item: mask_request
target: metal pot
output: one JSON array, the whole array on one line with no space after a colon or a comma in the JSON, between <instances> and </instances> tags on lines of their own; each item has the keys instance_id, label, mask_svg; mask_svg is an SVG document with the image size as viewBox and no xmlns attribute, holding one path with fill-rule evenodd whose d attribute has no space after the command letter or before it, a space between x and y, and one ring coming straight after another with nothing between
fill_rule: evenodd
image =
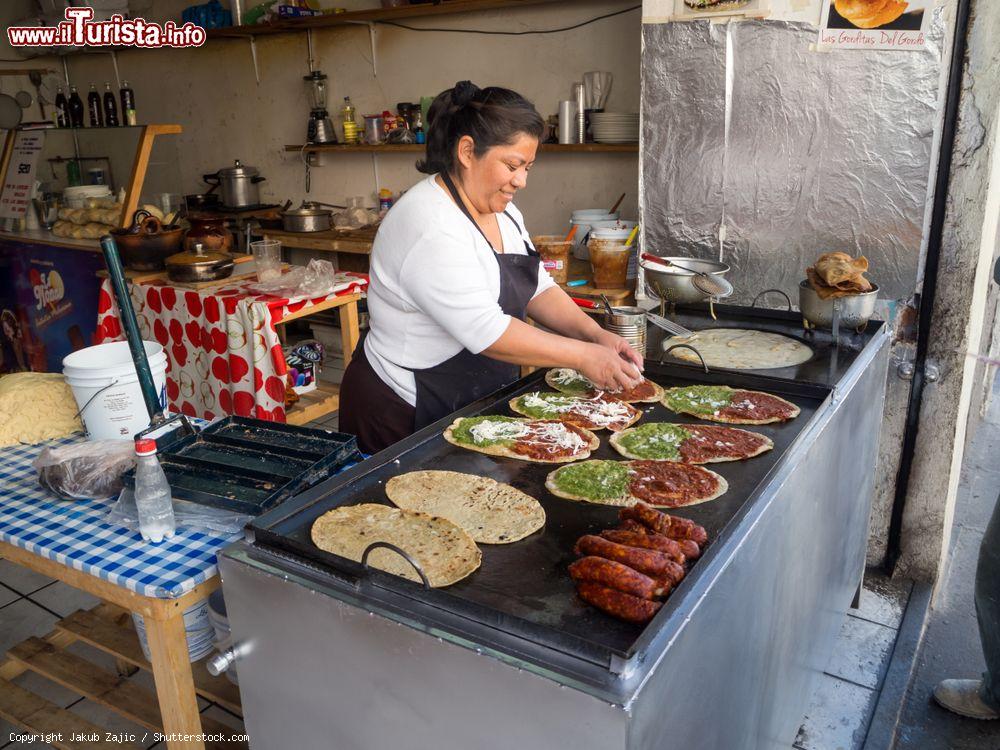
<instances>
[{"instance_id":1,"label":"metal pot","mask_svg":"<svg viewBox=\"0 0 1000 750\"><path fill-rule=\"evenodd\" d=\"M308 202L304 201L299 208L285 210L281 212L284 231L293 232L310 232L327 231L332 227L332 211L321 207L326 206L333 208L344 208L339 206L317 202Z\"/></svg>"},{"instance_id":2,"label":"metal pot","mask_svg":"<svg viewBox=\"0 0 1000 750\"><path fill-rule=\"evenodd\" d=\"M222 252L206 250L202 244L197 243L192 252L183 252L172 255L166 259L167 274L170 280L178 282L199 282L221 280L229 277L233 272L235 264L231 255Z\"/></svg>"},{"instance_id":3,"label":"metal pot","mask_svg":"<svg viewBox=\"0 0 1000 750\"><path fill-rule=\"evenodd\" d=\"M165 259L178 252L181 247L184 232L183 228L175 225L164 225L157 219L144 210L134 212L132 227L125 229L112 229L111 233L115 238L123 264L131 270L144 271L159 271L164 269Z\"/></svg>"},{"instance_id":4,"label":"metal pot","mask_svg":"<svg viewBox=\"0 0 1000 750\"><path fill-rule=\"evenodd\" d=\"M839 325L848 329L862 329L873 316L879 289L874 283L870 291L847 296L822 300L806 279L799 284L799 305L806 327L818 327L832 329L835 315L839 317Z\"/></svg>"},{"instance_id":5,"label":"metal pot","mask_svg":"<svg viewBox=\"0 0 1000 750\"><path fill-rule=\"evenodd\" d=\"M676 267L670 267L666 269L655 269L644 261L640 261L644 273L647 289L650 294L671 303L680 304L692 304L702 302L708 299L708 295L696 288L692 282L695 274ZM696 258L661 256L670 261L675 261L683 266L722 278L729 272L730 268L726 263Z\"/></svg>"},{"instance_id":6,"label":"metal pot","mask_svg":"<svg viewBox=\"0 0 1000 750\"><path fill-rule=\"evenodd\" d=\"M221 169L215 173L203 175L203 179L207 183L221 187L223 205L230 208L240 208L261 204L258 184L266 179L260 176L257 168L243 165L240 160L235 160L234 166Z\"/></svg>"}]
</instances>

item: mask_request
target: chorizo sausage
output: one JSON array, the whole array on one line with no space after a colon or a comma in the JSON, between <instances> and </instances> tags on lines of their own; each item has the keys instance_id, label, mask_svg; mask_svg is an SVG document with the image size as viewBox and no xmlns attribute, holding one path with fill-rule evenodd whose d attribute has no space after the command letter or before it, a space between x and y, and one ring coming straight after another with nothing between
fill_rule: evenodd
<instances>
[{"instance_id":1,"label":"chorizo sausage","mask_svg":"<svg viewBox=\"0 0 1000 750\"><path fill-rule=\"evenodd\" d=\"M701 554L701 550L698 544L694 541L685 539L686 540L676 540L680 547L682 553L687 561L692 561L699 558Z\"/></svg>"},{"instance_id":2,"label":"chorizo sausage","mask_svg":"<svg viewBox=\"0 0 1000 750\"><path fill-rule=\"evenodd\" d=\"M639 598L651 600L662 594L663 586L657 581L621 563L595 556L587 556L577 560L568 567L570 575L575 581L595 583Z\"/></svg>"},{"instance_id":3,"label":"chorizo sausage","mask_svg":"<svg viewBox=\"0 0 1000 750\"><path fill-rule=\"evenodd\" d=\"M661 535L622 530L603 530L600 535L604 538L614 542L628 546L655 550L663 552L676 562L682 564L686 561L678 542Z\"/></svg>"},{"instance_id":4,"label":"chorizo sausage","mask_svg":"<svg viewBox=\"0 0 1000 750\"><path fill-rule=\"evenodd\" d=\"M596 535L586 535L579 539L574 550L579 556L592 555L619 562L642 573L655 578L664 577L670 575L677 564L665 553L653 550L631 547L613 542Z\"/></svg>"},{"instance_id":5,"label":"chorizo sausage","mask_svg":"<svg viewBox=\"0 0 1000 750\"><path fill-rule=\"evenodd\" d=\"M632 506L622 508L619 515L623 521L630 520L640 523L648 529L673 539L689 539L701 545L707 542L707 534L706 530L689 519L662 513L646 503L639 502Z\"/></svg>"},{"instance_id":6,"label":"chorizo sausage","mask_svg":"<svg viewBox=\"0 0 1000 750\"><path fill-rule=\"evenodd\" d=\"M617 528L619 530L633 532L643 534L653 533L646 527L637 521L630 519L623 519Z\"/></svg>"},{"instance_id":7,"label":"chorizo sausage","mask_svg":"<svg viewBox=\"0 0 1000 750\"><path fill-rule=\"evenodd\" d=\"M671 517L657 510L644 502L639 502L633 505L622 508L619 513L620 519L636 521L655 533L666 535L671 525Z\"/></svg>"},{"instance_id":8,"label":"chorizo sausage","mask_svg":"<svg viewBox=\"0 0 1000 750\"><path fill-rule=\"evenodd\" d=\"M649 621L656 613L663 604L643 599L590 582L582 582L577 585L577 592L581 599L612 616L632 623L643 624Z\"/></svg>"}]
</instances>

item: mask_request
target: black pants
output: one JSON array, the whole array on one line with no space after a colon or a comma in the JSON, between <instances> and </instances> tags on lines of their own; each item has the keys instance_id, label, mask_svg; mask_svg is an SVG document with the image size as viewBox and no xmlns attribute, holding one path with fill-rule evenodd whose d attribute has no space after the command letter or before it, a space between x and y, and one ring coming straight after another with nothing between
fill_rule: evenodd
<instances>
[{"instance_id":1,"label":"black pants","mask_svg":"<svg viewBox=\"0 0 1000 750\"><path fill-rule=\"evenodd\" d=\"M339 417L339 430L357 436L359 448L365 453L374 454L406 437L414 432L415 409L396 394L378 375L371 366L364 350L363 339L355 351L351 362L345 372L341 386Z\"/></svg>"},{"instance_id":2,"label":"black pants","mask_svg":"<svg viewBox=\"0 0 1000 750\"><path fill-rule=\"evenodd\" d=\"M984 675L984 687L982 694L984 701L1000 711L1000 499L999 497L981 543L975 579L975 605L982 646L985 657L987 669Z\"/></svg>"}]
</instances>

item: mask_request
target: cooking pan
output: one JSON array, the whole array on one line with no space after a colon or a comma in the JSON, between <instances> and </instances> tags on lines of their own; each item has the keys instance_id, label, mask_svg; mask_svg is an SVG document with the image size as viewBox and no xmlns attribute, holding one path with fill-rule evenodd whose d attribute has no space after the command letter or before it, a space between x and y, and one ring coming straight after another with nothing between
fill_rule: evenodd
<instances>
[{"instance_id":1,"label":"cooking pan","mask_svg":"<svg viewBox=\"0 0 1000 750\"><path fill-rule=\"evenodd\" d=\"M179 251L183 238L183 228L176 225L164 225L155 217L143 209L134 213L132 227L125 229L115 229L111 230L119 250L122 261L127 268L140 271L163 271L165 259Z\"/></svg>"}]
</instances>

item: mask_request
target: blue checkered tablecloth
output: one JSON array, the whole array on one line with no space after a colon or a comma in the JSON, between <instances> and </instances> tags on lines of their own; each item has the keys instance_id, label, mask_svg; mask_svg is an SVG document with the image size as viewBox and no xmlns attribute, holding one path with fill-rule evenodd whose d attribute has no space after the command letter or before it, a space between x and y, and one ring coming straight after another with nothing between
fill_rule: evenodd
<instances>
[{"instance_id":1,"label":"blue checkered tablecloth","mask_svg":"<svg viewBox=\"0 0 1000 750\"><path fill-rule=\"evenodd\" d=\"M142 541L140 533L102 523L113 501L80 500L71 502L60 500L37 484L37 471L30 465L43 448L83 441L83 434L36 445L0 448L0 540L34 554L100 578L142 595L158 598L177 598L217 574L217 552L241 536L178 530L174 537L156 545Z\"/></svg>"}]
</instances>

